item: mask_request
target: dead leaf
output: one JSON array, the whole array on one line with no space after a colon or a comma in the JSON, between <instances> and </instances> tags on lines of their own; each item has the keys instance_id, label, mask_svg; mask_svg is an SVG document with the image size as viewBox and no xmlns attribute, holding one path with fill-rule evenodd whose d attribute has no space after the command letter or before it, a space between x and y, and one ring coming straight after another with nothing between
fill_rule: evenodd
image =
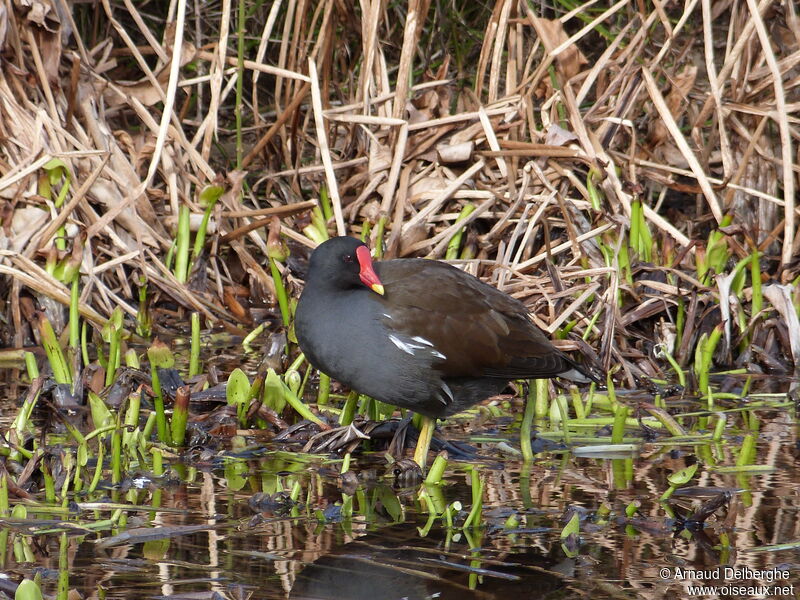
<instances>
[{"instance_id":1,"label":"dead leaf","mask_svg":"<svg viewBox=\"0 0 800 600\"><path fill-rule=\"evenodd\" d=\"M11 223L11 235L8 241L8 248L17 251L21 251L27 244L31 237L39 231L50 218L50 213L38 207L31 205L15 208Z\"/></svg>"},{"instance_id":2,"label":"dead leaf","mask_svg":"<svg viewBox=\"0 0 800 600\"><path fill-rule=\"evenodd\" d=\"M472 156L474 149L474 141L467 141L456 144L441 144L436 147L439 161L445 164L460 163L467 162Z\"/></svg>"},{"instance_id":3,"label":"dead leaf","mask_svg":"<svg viewBox=\"0 0 800 600\"><path fill-rule=\"evenodd\" d=\"M535 17L531 17L532 24L548 53L569 39L560 21ZM579 48L574 44L555 56L556 65L566 78L569 79L581 72L584 65L588 64L588 61Z\"/></svg>"},{"instance_id":4,"label":"dead leaf","mask_svg":"<svg viewBox=\"0 0 800 600\"><path fill-rule=\"evenodd\" d=\"M99 177L92 186L88 194L90 198L104 205L107 211L126 201L116 183L112 183L109 179ZM145 222L136 215L132 208L128 206L119 213L115 220L129 232L139 231L143 243L150 246L157 246L158 242ZM134 241L131 246L125 249L129 251L134 250L138 247Z\"/></svg>"},{"instance_id":5,"label":"dead leaf","mask_svg":"<svg viewBox=\"0 0 800 600\"><path fill-rule=\"evenodd\" d=\"M795 287L790 285L771 284L763 287L763 294L770 302L776 310L781 315L784 325L788 330L791 352L796 371L800 366L800 320L794 307L792 299L792 293Z\"/></svg>"},{"instance_id":6,"label":"dead leaf","mask_svg":"<svg viewBox=\"0 0 800 600\"><path fill-rule=\"evenodd\" d=\"M36 26L29 30L32 34L31 43L35 43L38 47L47 81L52 86L58 86L60 82L58 70L61 61L62 51L61 19L49 0L19 0L18 5L20 12L25 13L25 19ZM5 35L0 40L4 41Z\"/></svg>"},{"instance_id":7,"label":"dead leaf","mask_svg":"<svg viewBox=\"0 0 800 600\"><path fill-rule=\"evenodd\" d=\"M28 21L52 33L57 33L60 26L60 20L51 3L46 0L17 0L16 4L21 13L23 13Z\"/></svg>"},{"instance_id":8,"label":"dead leaf","mask_svg":"<svg viewBox=\"0 0 800 600\"><path fill-rule=\"evenodd\" d=\"M8 15L6 6L4 3L0 3L0 52L4 52L5 48L6 39L8 31Z\"/></svg>"},{"instance_id":9,"label":"dead leaf","mask_svg":"<svg viewBox=\"0 0 800 600\"><path fill-rule=\"evenodd\" d=\"M573 133L565 129L554 123L551 123L548 127L546 134L546 138L545 143L549 145L560 146L564 146L571 142L578 140L577 136Z\"/></svg>"},{"instance_id":10,"label":"dead leaf","mask_svg":"<svg viewBox=\"0 0 800 600\"><path fill-rule=\"evenodd\" d=\"M696 66L688 65L671 80L671 88L665 99L667 105L672 115L677 121L685 106L687 95L694 85L698 71ZM653 119L650 132L647 139L653 148L663 143L671 137L661 118ZM670 156L665 158L669 160L675 157L670 152ZM685 159L681 159L680 163L685 163Z\"/></svg>"},{"instance_id":11,"label":"dead leaf","mask_svg":"<svg viewBox=\"0 0 800 600\"><path fill-rule=\"evenodd\" d=\"M419 178L410 185L407 193L410 200L415 202L423 198L430 198L447 188L448 182L438 173L433 173Z\"/></svg>"},{"instance_id":12,"label":"dead leaf","mask_svg":"<svg viewBox=\"0 0 800 600\"><path fill-rule=\"evenodd\" d=\"M369 145L369 161L368 172L370 176L374 176L378 173L389 169L392 161L392 153L388 147L374 140Z\"/></svg>"},{"instance_id":13,"label":"dead leaf","mask_svg":"<svg viewBox=\"0 0 800 600\"><path fill-rule=\"evenodd\" d=\"M666 99L666 103L669 108L672 115L676 116L683 111L688 94L694 85L698 70L697 66L691 65L686 65L684 69L673 78L671 82L671 89Z\"/></svg>"},{"instance_id":14,"label":"dead leaf","mask_svg":"<svg viewBox=\"0 0 800 600\"><path fill-rule=\"evenodd\" d=\"M406 231L404 231L400 241L399 255L402 256L418 243L428 238L428 228L422 224L417 224L412 226Z\"/></svg>"},{"instance_id":15,"label":"dead leaf","mask_svg":"<svg viewBox=\"0 0 800 600\"><path fill-rule=\"evenodd\" d=\"M115 82L115 84L127 97L121 97L115 93L106 93L106 101L112 106L128 105L128 98L134 98L146 106L152 106L163 100L169 79L171 65L167 62L155 75L156 80L160 85L160 89L152 84L150 80L145 77L135 82ZM180 64L181 68L193 60L194 60L197 50L191 43L183 43Z\"/></svg>"}]
</instances>

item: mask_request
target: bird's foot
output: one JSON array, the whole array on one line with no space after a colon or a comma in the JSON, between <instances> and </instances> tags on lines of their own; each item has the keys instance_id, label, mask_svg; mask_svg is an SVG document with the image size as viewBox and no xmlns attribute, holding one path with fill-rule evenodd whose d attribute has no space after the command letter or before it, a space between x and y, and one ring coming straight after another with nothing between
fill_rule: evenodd
<instances>
[{"instance_id":1,"label":"bird's foot","mask_svg":"<svg viewBox=\"0 0 800 600\"><path fill-rule=\"evenodd\" d=\"M358 429L352 422L350 425L343 426L320 432L311 437L302 449L303 453L315 453L336 452L352 444L354 447L347 451L350 451L362 441L371 437Z\"/></svg>"}]
</instances>

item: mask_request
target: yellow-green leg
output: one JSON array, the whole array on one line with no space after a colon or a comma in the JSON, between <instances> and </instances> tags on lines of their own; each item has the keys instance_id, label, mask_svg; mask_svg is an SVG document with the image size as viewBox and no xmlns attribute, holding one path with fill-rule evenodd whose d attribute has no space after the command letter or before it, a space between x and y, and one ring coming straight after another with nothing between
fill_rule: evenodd
<instances>
[{"instance_id":1,"label":"yellow-green leg","mask_svg":"<svg viewBox=\"0 0 800 600\"><path fill-rule=\"evenodd\" d=\"M414 456L414 460L424 472L426 466L427 458L431 443L435 427L436 420L430 417L420 415L422 421L422 425L420 429Z\"/></svg>"}]
</instances>

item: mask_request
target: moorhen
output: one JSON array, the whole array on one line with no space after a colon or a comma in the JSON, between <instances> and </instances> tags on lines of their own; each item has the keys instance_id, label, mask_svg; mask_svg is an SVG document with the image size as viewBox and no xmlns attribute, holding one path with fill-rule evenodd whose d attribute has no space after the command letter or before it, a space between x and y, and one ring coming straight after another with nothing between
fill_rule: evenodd
<instances>
[{"instance_id":1,"label":"moorhen","mask_svg":"<svg viewBox=\"0 0 800 600\"><path fill-rule=\"evenodd\" d=\"M410 409L427 417L428 431L421 434L415 459L423 468L435 418L449 416L504 390L510 380L561 376L580 382L590 381L583 369L555 347L531 321L525 304L447 263L425 259L401 259L373 262L367 245L352 237L335 237L323 243L312 253L303 291L296 310L295 331L300 347L312 366L361 393L390 404Z\"/></svg>"}]
</instances>

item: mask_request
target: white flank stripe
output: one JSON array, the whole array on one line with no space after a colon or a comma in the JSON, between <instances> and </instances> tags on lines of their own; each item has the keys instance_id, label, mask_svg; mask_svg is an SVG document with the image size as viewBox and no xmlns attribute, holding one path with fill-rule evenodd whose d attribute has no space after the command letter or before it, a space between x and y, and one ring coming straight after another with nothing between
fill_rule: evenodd
<instances>
[{"instance_id":1,"label":"white flank stripe","mask_svg":"<svg viewBox=\"0 0 800 600\"><path fill-rule=\"evenodd\" d=\"M414 354L414 350L416 347L403 341L397 337L390 333L389 338L396 347L405 352L413 356Z\"/></svg>"}]
</instances>

